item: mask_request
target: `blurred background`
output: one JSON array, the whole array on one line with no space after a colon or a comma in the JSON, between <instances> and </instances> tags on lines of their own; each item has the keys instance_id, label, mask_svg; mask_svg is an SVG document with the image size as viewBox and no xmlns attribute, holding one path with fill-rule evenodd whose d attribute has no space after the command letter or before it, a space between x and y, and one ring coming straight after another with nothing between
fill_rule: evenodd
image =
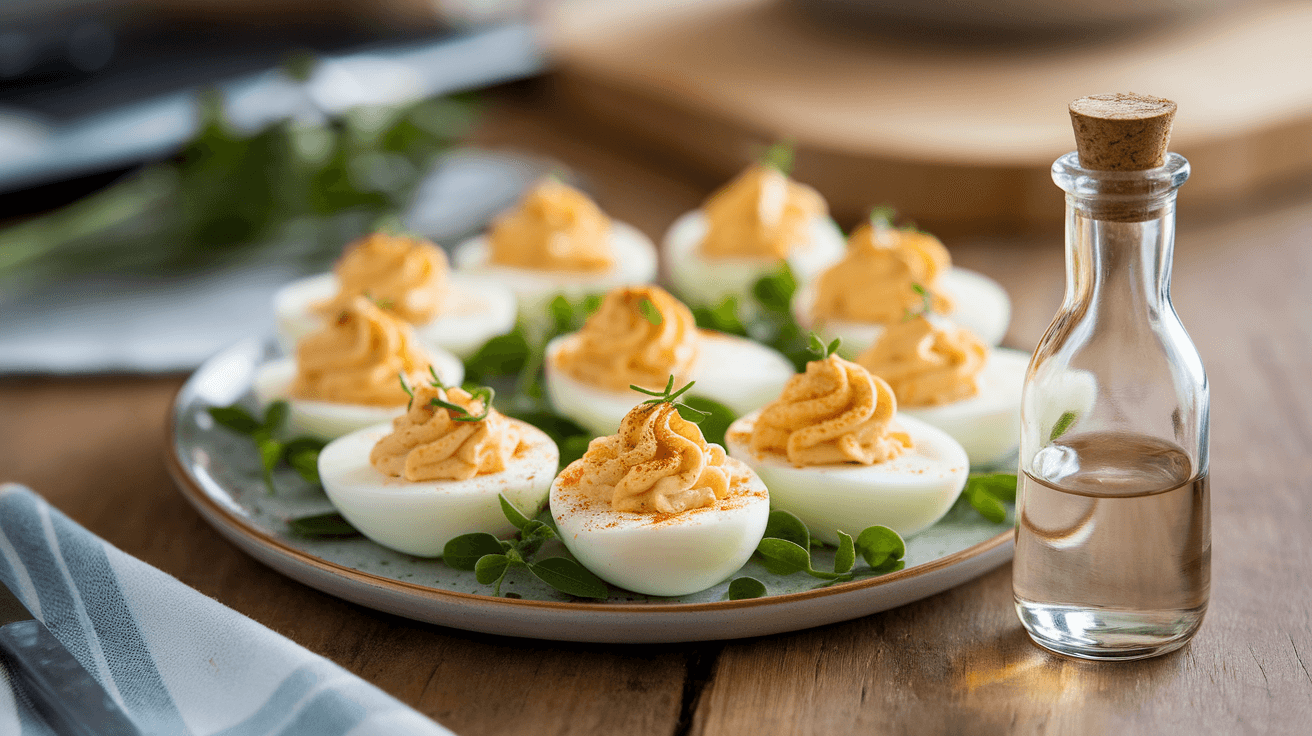
<instances>
[{"instance_id":1,"label":"blurred background","mask_svg":"<svg viewBox=\"0 0 1312 736\"><path fill-rule=\"evenodd\" d=\"M881 202L937 234L996 238L1059 229L1063 204L1047 173L1053 160L1073 147L1065 104L1087 93L1133 91L1169 97L1180 104L1173 147L1191 160L1196 172L1181 200L1182 217L1216 218L1312 191L1312 3L1287 0L1103 0L557 0L6 0L0 11L0 374L167 372L189 369L229 342L270 329L269 296L280 283L329 266L347 242L380 223L399 224L448 245L478 231L537 177L563 168L555 153L603 145L707 193L777 140L796 143L796 177L821 189L845 228ZM657 238L668 223L666 203L634 221Z\"/></svg>"}]
</instances>

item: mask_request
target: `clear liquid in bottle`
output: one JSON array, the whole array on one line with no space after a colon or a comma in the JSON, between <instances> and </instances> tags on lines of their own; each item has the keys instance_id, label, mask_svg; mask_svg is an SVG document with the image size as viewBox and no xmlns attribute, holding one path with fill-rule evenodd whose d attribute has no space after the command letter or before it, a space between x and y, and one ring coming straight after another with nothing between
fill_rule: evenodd
<instances>
[{"instance_id":1,"label":"clear liquid in bottle","mask_svg":"<svg viewBox=\"0 0 1312 736\"><path fill-rule=\"evenodd\" d=\"M1207 473L1195 474L1187 453L1173 442L1128 432L1086 432L1061 438L1040 450L1022 472L1013 578L1016 606L1023 624L1037 643L1059 653L1093 659L1133 659L1158 655L1180 647L1189 640L1202 621L1209 597L1211 548Z\"/></svg>"}]
</instances>

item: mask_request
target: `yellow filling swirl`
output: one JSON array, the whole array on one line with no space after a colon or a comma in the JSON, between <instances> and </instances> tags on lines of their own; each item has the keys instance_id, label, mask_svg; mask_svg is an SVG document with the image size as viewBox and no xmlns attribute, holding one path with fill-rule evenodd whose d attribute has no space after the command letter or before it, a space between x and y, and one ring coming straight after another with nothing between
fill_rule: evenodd
<instances>
[{"instance_id":1,"label":"yellow filling swirl","mask_svg":"<svg viewBox=\"0 0 1312 736\"><path fill-rule=\"evenodd\" d=\"M571 478L596 493L609 496L610 507L617 511L670 514L710 506L727 497L733 474L722 447L706 443L697 425L682 418L675 407L668 403L637 405L623 420L617 434L593 440L578 466L574 466Z\"/></svg>"},{"instance_id":2,"label":"yellow filling swirl","mask_svg":"<svg viewBox=\"0 0 1312 736\"><path fill-rule=\"evenodd\" d=\"M461 421L461 418L478 417L484 413L484 401L459 388L444 388L418 384L414 389L414 399L407 413L393 420L393 432L377 442L370 454L370 463L382 473L409 481L466 480L481 475L504 471L520 446L521 438L518 428L505 417L491 409L481 421ZM432 403L433 398L464 408L465 413L456 412Z\"/></svg>"},{"instance_id":3,"label":"yellow filling swirl","mask_svg":"<svg viewBox=\"0 0 1312 736\"><path fill-rule=\"evenodd\" d=\"M712 195L703 206L708 228L700 247L704 255L716 258L785 258L797 246L809 242L809 227L815 219L827 216L827 205L819 193L812 188L795 182L773 167L758 164L750 167L734 180Z\"/></svg>"},{"instance_id":4,"label":"yellow filling swirl","mask_svg":"<svg viewBox=\"0 0 1312 736\"><path fill-rule=\"evenodd\" d=\"M963 327L938 327L923 315L887 328L877 341L858 357L857 362L890 385L899 403L905 406L933 406L966 399L978 395L977 377L984 365L989 350L984 342Z\"/></svg>"},{"instance_id":5,"label":"yellow filling swirl","mask_svg":"<svg viewBox=\"0 0 1312 736\"><path fill-rule=\"evenodd\" d=\"M343 403L383 406L404 405L409 398L398 382L398 374L404 374L413 382L426 375L431 360L417 344L409 325L388 314L364 297L355 297L346 307L318 331L301 340L297 347L297 372L289 390L291 397Z\"/></svg>"},{"instance_id":6,"label":"yellow filling swirl","mask_svg":"<svg viewBox=\"0 0 1312 736\"><path fill-rule=\"evenodd\" d=\"M537 185L516 208L500 216L493 225L488 237L491 264L543 271L605 272L614 267L614 255L610 240L611 222L585 194L553 178L548 178Z\"/></svg>"},{"instance_id":7,"label":"yellow filling swirl","mask_svg":"<svg viewBox=\"0 0 1312 736\"><path fill-rule=\"evenodd\" d=\"M943 314L951 310L951 301L937 293L938 276L950 267L950 257L945 247L931 235L913 230L899 230L873 226L868 223L857 229L849 238L847 255L838 263L823 273L816 282L816 297L811 313L818 320L841 320L885 324L901 321L909 310L915 311L923 304L923 296L914 288L918 284L933 293L932 309Z\"/></svg>"},{"instance_id":8,"label":"yellow filling swirl","mask_svg":"<svg viewBox=\"0 0 1312 736\"><path fill-rule=\"evenodd\" d=\"M580 331L565 339L554 360L556 368L589 385L625 392L631 384L653 389L663 387L672 374L678 384L684 382L697 355L696 326L691 311L667 292L656 286L619 288L607 294L597 312L588 319Z\"/></svg>"},{"instance_id":9,"label":"yellow filling swirl","mask_svg":"<svg viewBox=\"0 0 1312 736\"><path fill-rule=\"evenodd\" d=\"M896 458L912 446L911 436L893 427L896 399L886 382L869 374L863 367L834 356L808 363L805 372L790 379L779 398L763 408L753 427L750 444L755 454L775 453L783 455L796 467L850 462L868 465Z\"/></svg>"},{"instance_id":10,"label":"yellow filling swirl","mask_svg":"<svg viewBox=\"0 0 1312 736\"><path fill-rule=\"evenodd\" d=\"M446 293L448 265L446 257L440 248L426 240L375 232L354 244L337 263L334 270L340 284L337 296L316 307L319 311L334 316L344 310L356 296L367 296L382 308L413 324L426 324L438 315Z\"/></svg>"}]
</instances>

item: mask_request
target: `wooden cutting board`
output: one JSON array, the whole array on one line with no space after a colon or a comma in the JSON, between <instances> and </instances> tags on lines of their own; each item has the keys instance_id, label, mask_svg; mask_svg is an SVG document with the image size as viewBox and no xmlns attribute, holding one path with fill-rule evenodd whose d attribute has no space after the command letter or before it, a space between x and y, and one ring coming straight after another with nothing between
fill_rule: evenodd
<instances>
[{"instance_id":1,"label":"wooden cutting board","mask_svg":"<svg viewBox=\"0 0 1312 736\"><path fill-rule=\"evenodd\" d=\"M557 67L557 92L564 107L696 166L717 179L730 177L772 140L791 139L797 143L796 177L820 188L844 225L860 217L874 204L887 203L923 225L947 229L1011 229L1061 220L1062 197L1048 176L1052 161L1075 147L1065 104L1082 95L1130 90L1170 98L1179 102L1172 148L1190 159L1195 174L1180 196L1182 214L1225 212L1312 180L1312 2L1245 2L1187 23L1174 23L1096 43L1016 47L946 45L824 26L785 3L756 0L723 0L670 2L579 0L556 5L549 18L549 45Z\"/></svg>"}]
</instances>

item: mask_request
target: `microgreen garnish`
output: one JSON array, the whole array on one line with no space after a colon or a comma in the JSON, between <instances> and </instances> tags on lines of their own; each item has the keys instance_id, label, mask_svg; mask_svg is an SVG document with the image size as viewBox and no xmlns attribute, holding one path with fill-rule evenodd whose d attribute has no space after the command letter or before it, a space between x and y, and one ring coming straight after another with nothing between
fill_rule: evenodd
<instances>
[{"instance_id":1,"label":"microgreen garnish","mask_svg":"<svg viewBox=\"0 0 1312 736\"><path fill-rule=\"evenodd\" d=\"M677 400L696 383L690 381L677 391L673 389L675 377L671 374L663 391L652 391L636 385L630 385L631 389L655 398L648 399L642 402L643 405L655 405L666 403L673 405L687 421L699 423L708 416L708 412L701 411Z\"/></svg>"},{"instance_id":2,"label":"microgreen garnish","mask_svg":"<svg viewBox=\"0 0 1312 736\"><path fill-rule=\"evenodd\" d=\"M769 146L763 153L760 160L763 165L773 168L786 176L791 174L795 158L795 144L791 141L782 141Z\"/></svg>"},{"instance_id":3,"label":"microgreen garnish","mask_svg":"<svg viewBox=\"0 0 1312 736\"><path fill-rule=\"evenodd\" d=\"M435 397L429 400L431 405L445 409L449 412L453 421L464 422L479 422L485 420L490 413L495 392L491 387L483 386L474 388L470 391L471 399L481 399L483 403L483 409L480 415L472 415L466 408Z\"/></svg>"},{"instance_id":4,"label":"microgreen garnish","mask_svg":"<svg viewBox=\"0 0 1312 736\"><path fill-rule=\"evenodd\" d=\"M361 536L360 532L343 517L339 513L331 512L327 513L288 519L287 524L290 530L297 535L314 538L348 538Z\"/></svg>"},{"instance_id":5,"label":"microgreen garnish","mask_svg":"<svg viewBox=\"0 0 1312 736\"><path fill-rule=\"evenodd\" d=\"M442 560L450 567L461 570L472 570L480 584L494 585L493 594L501 597L501 586L508 572L515 568L527 568L535 577L555 589L572 596L582 598L605 599L609 594L606 584L576 561L568 557L550 557L534 562L534 558L546 542L557 538L555 530L545 522L528 518L503 495L498 495L503 514L518 531L512 540L501 540L491 534L479 532L457 536L445 544Z\"/></svg>"},{"instance_id":6,"label":"microgreen garnish","mask_svg":"<svg viewBox=\"0 0 1312 736\"><path fill-rule=\"evenodd\" d=\"M892 229L896 218L896 210L890 206L886 205L882 205L872 209L869 216L869 221L871 225L876 231Z\"/></svg>"},{"instance_id":7,"label":"microgreen garnish","mask_svg":"<svg viewBox=\"0 0 1312 736\"><path fill-rule=\"evenodd\" d=\"M1050 432L1049 441L1054 441L1066 433L1078 417L1077 413L1073 411L1066 411L1060 416Z\"/></svg>"},{"instance_id":8,"label":"microgreen garnish","mask_svg":"<svg viewBox=\"0 0 1312 736\"><path fill-rule=\"evenodd\" d=\"M273 471L283 461L309 483L318 484L317 457L325 442L311 437L300 437L285 441L277 440L275 436L282 428L289 414L289 405L284 401L274 401L266 409L262 419L257 419L242 407L235 405L224 407L209 407L206 412L219 425L235 433L248 437L254 443L259 454L264 481L270 495L274 494Z\"/></svg>"},{"instance_id":9,"label":"microgreen garnish","mask_svg":"<svg viewBox=\"0 0 1312 736\"><path fill-rule=\"evenodd\" d=\"M841 338L836 338L826 345L815 333L811 333L809 350L816 355L818 359L823 360L828 358L836 353L841 344Z\"/></svg>"},{"instance_id":10,"label":"microgreen garnish","mask_svg":"<svg viewBox=\"0 0 1312 736\"><path fill-rule=\"evenodd\" d=\"M1007 510L1004 503L1015 501L1017 489L1017 478L1016 474L998 473L976 473L970 475L961 496L968 504L987 520L994 523L1004 523L1007 516Z\"/></svg>"},{"instance_id":11,"label":"microgreen garnish","mask_svg":"<svg viewBox=\"0 0 1312 736\"><path fill-rule=\"evenodd\" d=\"M394 300L383 298L373 296L369 290L365 290L361 294L381 310L389 311L393 309L395 305Z\"/></svg>"},{"instance_id":12,"label":"microgreen garnish","mask_svg":"<svg viewBox=\"0 0 1312 736\"><path fill-rule=\"evenodd\" d=\"M660 312L650 298L644 297L639 302L639 310L647 321L656 326L662 325L663 321L663 317Z\"/></svg>"},{"instance_id":13,"label":"microgreen garnish","mask_svg":"<svg viewBox=\"0 0 1312 736\"><path fill-rule=\"evenodd\" d=\"M921 297L922 301L919 310L906 309L903 321L907 322L920 317L928 317L934 313L933 304L934 296L932 292L920 283L913 283L912 288L915 293Z\"/></svg>"},{"instance_id":14,"label":"microgreen garnish","mask_svg":"<svg viewBox=\"0 0 1312 736\"><path fill-rule=\"evenodd\" d=\"M868 527L855 537L837 530L839 541L835 554L833 570L816 570L811 560L811 548L817 544L811 538L805 523L788 511L776 510L770 512L764 536L757 548L766 570L777 575L803 573L825 581L822 586L893 572L904 567L905 543L893 529L879 525ZM765 586L753 578L743 577L730 582L728 597L732 600L759 597L767 592ZM867 562L868 569L856 570L855 565L858 555Z\"/></svg>"},{"instance_id":15,"label":"microgreen garnish","mask_svg":"<svg viewBox=\"0 0 1312 736\"><path fill-rule=\"evenodd\" d=\"M404 373L399 371L398 376L399 381L402 388L409 398L407 405L407 412L412 408L414 398L414 394L413 390L406 380Z\"/></svg>"}]
</instances>

